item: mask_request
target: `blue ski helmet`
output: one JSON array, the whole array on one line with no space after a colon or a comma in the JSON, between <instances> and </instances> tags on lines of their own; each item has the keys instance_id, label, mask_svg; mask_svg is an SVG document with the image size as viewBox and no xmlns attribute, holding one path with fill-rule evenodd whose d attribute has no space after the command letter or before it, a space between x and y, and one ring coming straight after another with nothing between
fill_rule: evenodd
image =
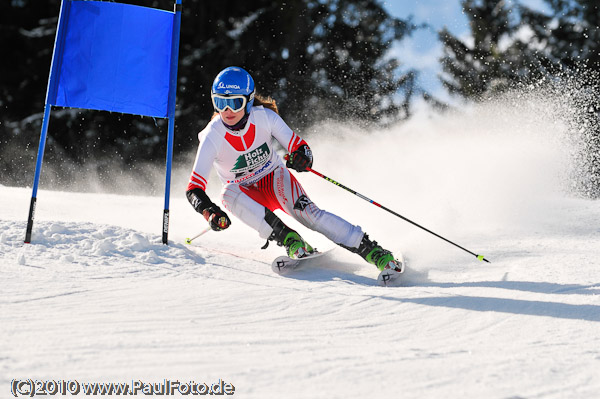
<instances>
[{"instance_id":1,"label":"blue ski helmet","mask_svg":"<svg viewBox=\"0 0 600 399\"><path fill-rule=\"evenodd\" d=\"M211 91L211 98L215 107L219 112L218 102L215 102L216 98L215 95L219 97L219 98L232 96L244 96L246 100L245 113L249 113L254 101L255 88L253 79L249 73L240 67L231 66L221 71L216 77L213 83ZM235 111L234 107L229 107L234 111Z\"/></svg>"}]
</instances>

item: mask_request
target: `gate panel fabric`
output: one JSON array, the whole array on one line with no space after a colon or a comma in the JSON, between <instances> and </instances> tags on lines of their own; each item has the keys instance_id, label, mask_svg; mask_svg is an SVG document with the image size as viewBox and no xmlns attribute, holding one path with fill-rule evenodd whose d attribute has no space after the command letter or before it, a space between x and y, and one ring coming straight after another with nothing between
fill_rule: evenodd
<instances>
[{"instance_id":1,"label":"gate panel fabric","mask_svg":"<svg viewBox=\"0 0 600 399\"><path fill-rule=\"evenodd\" d=\"M62 43L58 44L55 54L57 66L51 73L47 103L58 106L102 110L157 117L168 117L169 82L171 62L174 14L156 9L110 2L88 1L71 1L64 23Z\"/></svg>"}]
</instances>

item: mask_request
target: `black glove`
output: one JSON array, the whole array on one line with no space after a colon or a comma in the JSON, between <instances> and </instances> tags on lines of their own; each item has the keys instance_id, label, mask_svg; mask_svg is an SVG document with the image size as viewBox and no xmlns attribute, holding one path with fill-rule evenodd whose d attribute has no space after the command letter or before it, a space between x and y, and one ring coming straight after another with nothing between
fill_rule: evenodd
<instances>
[{"instance_id":1,"label":"black glove","mask_svg":"<svg viewBox=\"0 0 600 399\"><path fill-rule=\"evenodd\" d=\"M286 167L293 169L299 172L303 172L312 167L313 159L312 152L308 146L309 145L304 144L299 147L293 152L289 156L286 163Z\"/></svg>"},{"instance_id":2,"label":"black glove","mask_svg":"<svg viewBox=\"0 0 600 399\"><path fill-rule=\"evenodd\" d=\"M226 213L221 210L218 206L213 205L201 211L204 217L208 222L212 230L216 231L220 231L228 228L231 224L230 220Z\"/></svg>"}]
</instances>

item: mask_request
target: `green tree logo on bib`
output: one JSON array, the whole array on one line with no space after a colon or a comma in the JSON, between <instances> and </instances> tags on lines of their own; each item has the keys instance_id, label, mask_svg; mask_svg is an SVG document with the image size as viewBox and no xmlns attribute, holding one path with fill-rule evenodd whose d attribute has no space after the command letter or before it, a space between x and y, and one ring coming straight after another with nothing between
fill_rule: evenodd
<instances>
[{"instance_id":1,"label":"green tree logo on bib","mask_svg":"<svg viewBox=\"0 0 600 399\"><path fill-rule=\"evenodd\" d=\"M264 164L270 157L271 153L268 145L265 143L257 148L247 153L245 153L239 156L234 166L230 171L237 174L244 172L254 169Z\"/></svg>"}]
</instances>

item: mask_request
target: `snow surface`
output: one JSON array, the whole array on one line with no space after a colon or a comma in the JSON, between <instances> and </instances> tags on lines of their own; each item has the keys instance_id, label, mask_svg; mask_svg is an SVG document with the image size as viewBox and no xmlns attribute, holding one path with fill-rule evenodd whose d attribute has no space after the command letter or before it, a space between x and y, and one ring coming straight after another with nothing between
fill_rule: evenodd
<instances>
[{"instance_id":1,"label":"snow surface","mask_svg":"<svg viewBox=\"0 0 600 399\"><path fill-rule=\"evenodd\" d=\"M461 114L416 118L400 127L358 134L350 127L320 125L321 134L309 140L316 157L314 168L476 253L484 254L492 263L487 264L309 173L297 175L315 203L359 225L387 248L404 253L410 264L400 287L378 287L376 269L340 247L316 266L285 277L272 273L269 262L283 251L274 244L261 251L262 239L235 219L227 232L209 232L187 246L183 241L204 229L205 221L191 209L184 196L188 169L175 176L171 204L170 246L161 245L162 197L52 191L42 176L32 243L23 245L31 188L0 187L0 398L10 398L10 381L15 378L78 380L82 382L161 382L165 379L213 383L221 379L235 386L235 398L599 398L600 385L600 203L564 194L571 175L570 148L561 138L571 132L568 111L545 99L484 104ZM327 249L333 246L321 235L298 228L315 247ZM213 177L208 193L216 197L220 185Z\"/></svg>"}]
</instances>

